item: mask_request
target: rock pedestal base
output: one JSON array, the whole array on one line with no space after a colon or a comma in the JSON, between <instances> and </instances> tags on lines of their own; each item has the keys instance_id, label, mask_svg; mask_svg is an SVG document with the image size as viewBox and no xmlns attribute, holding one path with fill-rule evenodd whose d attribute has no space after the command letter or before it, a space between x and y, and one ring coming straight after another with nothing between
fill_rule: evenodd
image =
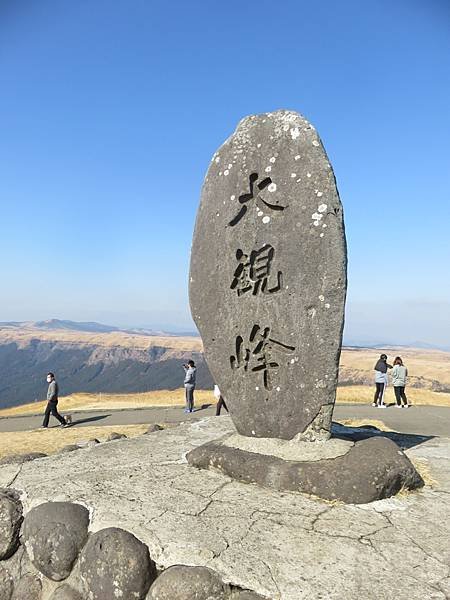
<instances>
[{"instance_id":1,"label":"rock pedestal base","mask_svg":"<svg viewBox=\"0 0 450 600\"><path fill-rule=\"evenodd\" d=\"M229 438L210 442L196 448L187 454L188 463L192 466L222 473L241 482L252 483L278 490L295 491L313 495L326 500L355 504L363 504L390 497L404 489L410 490L423 486L424 482L412 463L394 441L384 437L374 437L354 443L333 439L327 442L305 442L298 444L299 452L306 444L308 448L303 459L294 458L292 446L284 445L274 448L275 440L267 440L270 453L263 453L261 446L256 444L256 451L246 450L246 444L250 449L257 440L240 436L233 436ZM241 442L236 441L237 437L241 438Z\"/></svg>"}]
</instances>

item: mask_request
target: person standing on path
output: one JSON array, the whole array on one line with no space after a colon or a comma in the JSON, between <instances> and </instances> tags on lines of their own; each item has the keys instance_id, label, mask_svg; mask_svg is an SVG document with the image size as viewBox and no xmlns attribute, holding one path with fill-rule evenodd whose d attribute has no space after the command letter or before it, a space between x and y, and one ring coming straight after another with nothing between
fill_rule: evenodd
<instances>
[{"instance_id":1,"label":"person standing on path","mask_svg":"<svg viewBox=\"0 0 450 600\"><path fill-rule=\"evenodd\" d=\"M218 386L219 385L214 385L214 390L213 394L217 401L216 410L216 416L220 416L221 408L223 407L228 412L229 412L227 406Z\"/></svg>"},{"instance_id":2,"label":"person standing on path","mask_svg":"<svg viewBox=\"0 0 450 600\"><path fill-rule=\"evenodd\" d=\"M47 395L47 406L45 412L42 428L47 428L48 426L50 415L51 414L58 420L63 427L67 427L68 425L65 419L59 414L57 409L58 399L58 385L56 381L55 376L51 371L47 375L48 388Z\"/></svg>"},{"instance_id":3,"label":"person standing on path","mask_svg":"<svg viewBox=\"0 0 450 600\"><path fill-rule=\"evenodd\" d=\"M184 381L186 404L184 413L190 413L194 412L194 393L196 382L196 369L195 364L193 360L189 360L188 363L183 365L185 372L185 376Z\"/></svg>"},{"instance_id":4,"label":"person standing on path","mask_svg":"<svg viewBox=\"0 0 450 600\"><path fill-rule=\"evenodd\" d=\"M393 367L387 363L387 354L381 354L379 359L376 364L374 368L375 372L375 382L376 388L374 398L372 405L379 408L386 408L386 404L384 402L384 395L385 391L388 381L387 370Z\"/></svg>"},{"instance_id":5,"label":"person standing on path","mask_svg":"<svg viewBox=\"0 0 450 600\"><path fill-rule=\"evenodd\" d=\"M395 398L396 398L397 408L408 408L409 406L407 398L405 393L405 389L408 372L402 361L401 357L397 356L394 361L394 364L391 375L392 375L392 383L394 388Z\"/></svg>"}]
</instances>

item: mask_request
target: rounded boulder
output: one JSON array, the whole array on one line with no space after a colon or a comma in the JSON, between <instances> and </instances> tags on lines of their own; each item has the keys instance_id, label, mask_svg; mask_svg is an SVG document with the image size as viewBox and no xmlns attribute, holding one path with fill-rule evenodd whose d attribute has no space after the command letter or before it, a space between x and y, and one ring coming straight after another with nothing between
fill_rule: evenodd
<instances>
[{"instance_id":1,"label":"rounded boulder","mask_svg":"<svg viewBox=\"0 0 450 600\"><path fill-rule=\"evenodd\" d=\"M49 600L83 600L82 595L71 587L70 585L64 584L57 588L50 597Z\"/></svg>"},{"instance_id":2,"label":"rounded boulder","mask_svg":"<svg viewBox=\"0 0 450 600\"><path fill-rule=\"evenodd\" d=\"M15 585L11 600L41 600L42 594L42 586L41 582L37 576L29 573L23 576Z\"/></svg>"},{"instance_id":3,"label":"rounded boulder","mask_svg":"<svg viewBox=\"0 0 450 600\"><path fill-rule=\"evenodd\" d=\"M148 434L163 430L163 427L158 424L151 424L148 428L145 434Z\"/></svg>"},{"instance_id":4,"label":"rounded boulder","mask_svg":"<svg viewBox=\"0 0 450 600\"><path fill-rule=\"evenodd\" d=\"M147 597L148 600L224 600L228 597L228 588L217 574L209 568L203 567L194 567L179 565L171 567L164 571L156 580L152 586Z\"/></svg>"},{"instance_id":5,"label":"rounded boulder","mask_svg":"<svg viewBox=\"0 0 450 600\"><path fill-rule=\"evenodd\" d=\"M112 441L121 439L125 439L128 437L124 434L123 434L116 432L111 432L109 436L107 437L106 441Z\"/></svg>"},{"instance_id":6,"label":"rounded boulder","mask_svg":"<svg viewBox=\"0 0 450 600\"><path fill-rule=\"evenodd\" d=\"M70 444L61 448L57 453L58 454L63 454L75 451L80 449L80 447L78 445L74 444Z\"/></svg>"},{"instance_id":7,"label":"rounded boulder","mask_svg":"<svg viewBox=\"0 0 450 600\"><path fill-rule=\"evenodd\" d=\"M144 598L151 584L156 577L156 566L150 557L147 546L130 533L118 528L107 528L92 534L81 554L80 561L80 572L85 588L90 600L110 600L114 598L132 598L138 600Z\"/></svg>"},{"instance_id":8,"label":"rounded boulder","mask_svg":"<svg viewBox=\"0 0 450 600\"><path fill-rule=\"evenodd\" d=\"M38 570L49 578L55 581L60 581L68 577L79 554L87 539L89 522L89 513L86 508L78 504L63 502L49 502L32 509L25 517L23 533L24 544L31 561Z\"/></svg>"},{"instance_id":9,"label":"rounded boulder","mask_svg":"<svg viewBox=\"0 0 450 600\"><path fill-rule=\"evenodd\" d=\"M0 565L0 600L11 600L11 596L13 591L13 578L8 570L4 568Z\"/></svg>"},{"instance_id":10,"label":"rounded boulder","mask_svg":"<svg viewBox=\"0 0 450 600\"><path fill-rule=\"evenodd\" d=\"M0 490L0 560L4 560L12 556L19 546L19 537L20 529L23 518L22 504L17 494L9 490Z\"/></svg>"},{"instance_id":11,"label":"rounded boulder","mask_svg":"<svg viewBox=\"0 0 450 600\"><path fill-rule=\"evenodd\" d=\"M11 464L22 464L36 459L43 458L47 457L48 455L44 453L36 452L31 452L31 453L10 455L0 459L0 465Z\"/></svg>"}]
</instances>

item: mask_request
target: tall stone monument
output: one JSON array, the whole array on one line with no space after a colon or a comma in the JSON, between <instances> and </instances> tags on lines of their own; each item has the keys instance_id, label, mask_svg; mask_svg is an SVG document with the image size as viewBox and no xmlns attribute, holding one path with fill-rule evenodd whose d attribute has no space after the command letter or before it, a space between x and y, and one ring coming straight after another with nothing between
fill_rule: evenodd
<instances>
[{"instance_id":1,"label":"tall stone monument","mask_svg":"<svg viewBox=\"0 0 450 600\"><path fill-rule=\"evenodd\" d=\"M365 439L358 433L355 439L342 434L329 440L335 399L344 319L347 259L342 207L331 166L316 130L304 117L292 111L278 111L244 118L234 133L214 155L205 178L193 241L190 275L190 298L192 315L202 336L206 361L213 376L226 400L237 434L205 444L188 453L187 460L192 466L220 471L236 479L276 488L311 493L327 499L363 503L392 495L401 489L423 486L422 479L406 456L394 442L384 437Z\"/></svg>"},{"instance_id":2,"label":"tall stone monument","mask_svg":"<svg viewBox=\"0 0 450 600\"><path fill-rule=\"evenodd\" d=\"M309 437L326 436L330 430L332 411L335 399L346 295L346 247L342 208L331 166L316 130L305 118L290 110L247 117L240 122L235 132L213 156L204 184L193 240L190 276L190 297L192 314L202 338L207 363L227 402L234 423L239 433L248 436L290 439L302 433Z\"/></svg>"}]
</instances>

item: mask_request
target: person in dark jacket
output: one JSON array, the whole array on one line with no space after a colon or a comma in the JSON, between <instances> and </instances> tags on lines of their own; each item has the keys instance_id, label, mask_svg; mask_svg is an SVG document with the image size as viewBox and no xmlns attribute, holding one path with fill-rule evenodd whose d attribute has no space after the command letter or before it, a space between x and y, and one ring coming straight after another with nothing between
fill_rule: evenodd
<instances>
[{"instance_id":1,"label":"person in dark jacket","mask_svg":"<svg viewBox=\"0 0 450 600\"><path fill-rule=\"evenodd\" d=\"M45 412L42 428L47 428L49 422L50 414L54 416L60 423L64 427L69 426L64 417L59 414L57 409L58 399L58 385L56 381L55 376L51 371L47 375L48 388L47 395L47 406Z\"/></svg>"},{"instance_id":2,"label":"person in dark jacket","mask_svg":"<svg viewBox=\"0 0 450 600\"><path fill-rule=\"evenodd\" d=\"M384 402L384 397L385 389L387 385L388 381L387 370L393 367L387 363L387 354L381 354L379 359L375 365L374 369L375 371L375 382L376 388L373 403L372 405L379 408L386 408L386 404Z\"/></svg>"},{"instance_id":3,"label":"person in dark jacket","mask_svg":"<svg viewBox=\"0 0 450 600\"><path fill-rule=\"evenodd\" d=\"M188 363L183 365L185 372L184 382L186 403L185 410L186 413L190 413L194 412L194 392L196 384L196 369L195 364L193 360L189 360Z\"/></svg>"}]
</instances>

